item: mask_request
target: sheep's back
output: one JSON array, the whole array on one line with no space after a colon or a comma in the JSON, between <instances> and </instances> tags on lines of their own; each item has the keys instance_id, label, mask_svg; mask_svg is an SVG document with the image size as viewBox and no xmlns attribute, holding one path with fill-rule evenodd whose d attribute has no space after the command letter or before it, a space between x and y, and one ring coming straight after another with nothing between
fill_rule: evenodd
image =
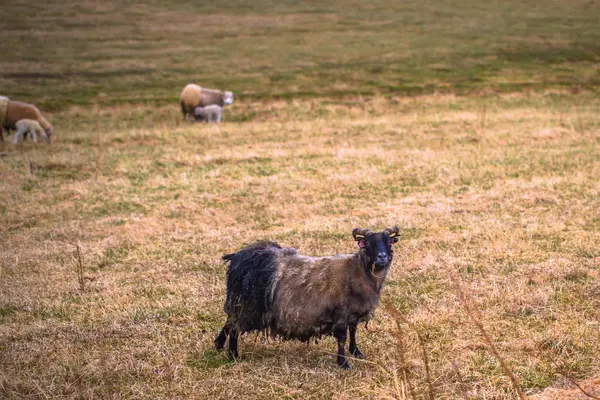
<instances>
[{"instance_id":1,"label":"sheep's back","mask_svg":"<svg viewBox=\"0 0 600 400\"><path fill-rule=\"evenodd\" d=\"M16 128L19 129L24 129L33 130L39 133L44 130L40 124L37 120L31 119L21 119L15 123Z\"/></svg>"},{"instance_id":2,"label":"sheep's back","mask_svg":"<svg viewBox=\"0 0 600 400\"><path fill-rule=\"evenodd\" d=\"M42 118L41 114L38 109L34 105L18 101L14 101L10 100L8 103L6 113L4 126L8 128L15 128L16 124L19 120L25 119L29 119L38 121Z\"/></svg>"},{"instance_id":3,"label":"sheep's back","mask_svg":"<svg viewBox=\"0 0 600 400\"><path fill-rule=\"evenodd\" d=\"M223 107L224 105L224 96L222 92L217 90L202 88L200 92L200 97L199 102L200 106L205 107L212 105L217 105Z\"/></svg>"},{"instance_id":4,"label":"sheep's back","mask_svg":"<svg viewBox=\"0 0 600 400\"><path fill-rule=\"evenodd\" d=\"M189 84L184 87L180 96L180 102L190 111L192 110L200 104L200 95L202 88L195 84Z\"/></svg>"},{"instance_id":5,"label":"sheep's back","mask_svg":"<svg viewBox=\"0 0 600 400\"><path fill-rule=\"evenodd\" d=\"M277 262L276 273L271 295L273 325L278 334L287 337L306 339L311 336L330 333L334 325L347 319L347 306L349 267L348 261L353 255L346 255L334 257L318 258L296 255L287 255L282 252Z\"/></svg>"}]
</instances>

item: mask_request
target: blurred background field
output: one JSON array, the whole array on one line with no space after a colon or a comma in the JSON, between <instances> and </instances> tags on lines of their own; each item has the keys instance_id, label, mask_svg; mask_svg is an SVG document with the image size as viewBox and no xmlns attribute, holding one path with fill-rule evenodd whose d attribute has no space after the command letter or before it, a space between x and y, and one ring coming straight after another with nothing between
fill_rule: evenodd
<instances>
[{"instance_id":1,"label":"blurred background field","mask_svg":"<svg viewBox=\"0 0 600 400\"><path fill-rule=\"evenodd\" d=\"M600 52L599 5L593 1L453 1L364 2L352 0L315 2L275 1L119 2L113 1L37 2L11 0L3 4L0 38L0 88L9 95L34 101L47 109L61 109L73 104L173 103L186 82L202 81L218 88L230 88L245 99L289 99L382 94L413 95L439 92L448 93L508 92L529 89L585 87L596 86L600 80L597 67Z\"/></svg>"}]
</instances>

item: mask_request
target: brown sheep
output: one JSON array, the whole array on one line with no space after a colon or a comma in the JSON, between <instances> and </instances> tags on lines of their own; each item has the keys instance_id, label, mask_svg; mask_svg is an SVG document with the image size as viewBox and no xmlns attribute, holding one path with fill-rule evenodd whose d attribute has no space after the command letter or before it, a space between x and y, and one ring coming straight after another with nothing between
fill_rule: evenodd
<instances>
[{"instance_id":1,"label":"brown sheep","mask_svg":"<svg viewBox=\"0 0 600 400\"><path fill-rule=\"evenodd\" d=\"M323 335L333 335L338 341L337 364L343 368L349 368L344 351L348 331L350 340L349 351L355 357L364 357L356 343L357 324L371 319L378 304L381 291L393 258L392 245L399 240L399 228L395 227L378 232L356 228L352 233L358 247L357 253L323 257L313 257L298 254L294 248L283 248L273 242L259 242L222 257L229 263L227 274L227 293L224 310L227 314L226 323L215 339L216 348L222 349L229 335L229 354L234 358L238 358L238 334L254 331L265 331L285 339L297 339L304 341Z\"/></svg>"},{"instance_id":2,"label":"brown sheep","mask_svg":"<svg viewBox=\"0 0 600 400\"><path fill-rule=\"evenodd\" d=\"M203 88L195 84L187 84L183 90L180 97L180 103L181 109L184 119L188 116L193 116L193 112L196 107L203 107L214 104L221 106L232 104L233 100L233 93L229 91L222 92L217 90Z\"/></svg>"},{"instance_id":3,"label":"brown sheep","mask_svg":"<svg viewBox=\"0 0 600 400\"><path fill-rule=\"evenodd\" d=\"M44 130L49 140L53 132L53 127L44 117L35 105L18 101L8 100L6 107L4 122L0 128L0 141L4 141L2 129L10 130L11 129L16 129L16 123L20 120L25 119L29 119L38 121Z\"/></svg>"}]
</instances>

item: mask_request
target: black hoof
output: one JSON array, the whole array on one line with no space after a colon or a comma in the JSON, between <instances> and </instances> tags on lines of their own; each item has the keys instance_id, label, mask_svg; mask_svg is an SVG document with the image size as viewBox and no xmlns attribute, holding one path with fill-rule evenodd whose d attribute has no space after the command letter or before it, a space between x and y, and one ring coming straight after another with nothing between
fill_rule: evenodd
<instances>
[{"instance_id":1,"label":"black hoof","mask_svg":"<svg viewBox=\"0 0 600 400\"><path fill-rule=\"evenodd\" d=\"M358 349L356 349L351 353L355 358L362 359L366 359L366 358L362 352Z\"/></svg>"},{"instance_id":2,"label":"black hoof","mask_svg":"<svg viewBox=\"0 0 600 400\"><path fill-rule=\"evenodd\" d=\"M351 368L349 364L345 361L343 363L339 365L340 367L341 368L346 370Z\"/></svg>"},{"instance_id":3,"label":"black hoof","mask_svg":"<svg viewBox=\"0 0 600 400\"><path fill-rule=\"evenodd\" d=\"M237 361L239 358L239 353L237 351L231 352L233 351L229 351L228 354L231 360Z\"/></svg>"}]
</instances>

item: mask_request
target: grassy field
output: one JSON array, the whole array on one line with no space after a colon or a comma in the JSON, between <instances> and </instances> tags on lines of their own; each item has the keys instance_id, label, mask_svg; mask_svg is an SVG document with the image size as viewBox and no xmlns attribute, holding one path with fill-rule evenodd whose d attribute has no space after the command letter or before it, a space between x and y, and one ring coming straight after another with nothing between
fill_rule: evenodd
<instances>
[{"instance_id":1,"label":"grassy field","mask_svg":"<svg viewBox=\"0 0 600 400\"><path fill-rule=\"evenodd\" d=\"M214 87L231 89L246 99L290 99L324 97L343 97L348 95L507 92L527 89L597 87L600 81L597 65L600 58L599 4L593 0L491 1L460 0L449 2L437 0L392 2L355 0L308 2L276 1L187 1L165 2L147 0L143 2L91 1L60 2L56 0L41 2L10 0L3 4L3 17L0 24L0 86L5 95L31 100L47 109L62 109L74 104L172 104L187 82L206 82Z\"/></svg>"},{"instance_id":2,"label":"grassy field","mask_svg":"<svg viewBox=\"0 0 600 400\"><path fill-rule=\"evenodd\" d=\"M37 103L56 128L53 145L0 143L0 398L401 398L427 398L430 383L434 398L515 399L517 391L481 332L482 327L526 394L538 399L577 398L556 390L579 381L599 396L600 350L600 97L598 3L585 1L503 2L403 2L392 6L376 2L271 3L147 2L141 4L46 1L33 9L29 1L9 1L0 25L0 80L0 94ZM350 231L356 226L378 229L395 224L402 228L394 263L375 319L357 334L367 361L351 360L352 370L342 371L335 364L335 342L330 337L311 345L246 336L241 341L242 361L233 362L212 347L212 340L224 321L225 269L219 256L263 237L319 256L355 250ZM176 100L183 85L191 81L236 92L236 102L226 109L224 124L198 125L182 122ZM83 269L78 272L77 244Z\"/></svg>"}]
</instances>

